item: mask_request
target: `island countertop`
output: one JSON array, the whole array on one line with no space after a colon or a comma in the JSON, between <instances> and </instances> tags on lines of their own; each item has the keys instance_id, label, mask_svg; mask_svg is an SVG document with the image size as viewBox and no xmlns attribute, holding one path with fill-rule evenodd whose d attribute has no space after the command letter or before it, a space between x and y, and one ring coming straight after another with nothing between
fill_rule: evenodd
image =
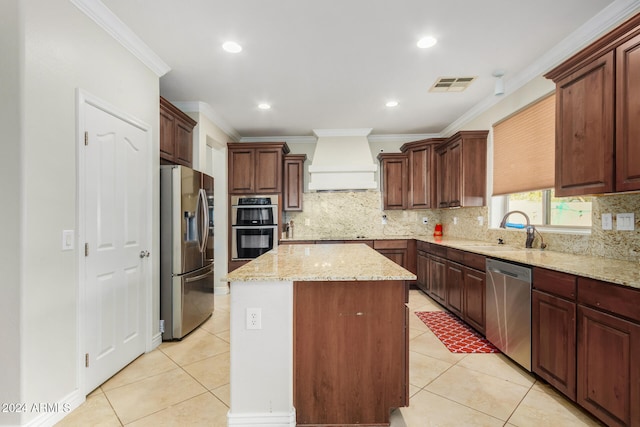
<instances>
[{"instance_id":1,"label":"island countertop","mask_svg":"<svg viewBox=\"0 0 640 427\"><path fill-rule=\"evenodd\" d=\"M313 244L311 245L282 245L266 253L228 274L223 280L230 282L241 281L348 281L391 280L415 280L416 276L371 248L364 244Z\"/></svg>"}]
</instances>

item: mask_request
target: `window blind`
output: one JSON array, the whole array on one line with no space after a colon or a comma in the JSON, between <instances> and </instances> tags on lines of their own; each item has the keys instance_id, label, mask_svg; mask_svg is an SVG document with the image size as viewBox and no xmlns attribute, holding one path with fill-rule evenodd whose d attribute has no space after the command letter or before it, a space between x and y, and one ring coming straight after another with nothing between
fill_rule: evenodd
<instances>
[{"instance_id":1,"label":"window blind","mask_svg":"<svg viewBox=\"0 0 640 427\"><path fill-rule=\"evenodd\" d=\"M493 195L500 195L540 190L554 187L555 155L555 94L552 93L495 124L493 128Z\"/></svg>"}]
</instances>

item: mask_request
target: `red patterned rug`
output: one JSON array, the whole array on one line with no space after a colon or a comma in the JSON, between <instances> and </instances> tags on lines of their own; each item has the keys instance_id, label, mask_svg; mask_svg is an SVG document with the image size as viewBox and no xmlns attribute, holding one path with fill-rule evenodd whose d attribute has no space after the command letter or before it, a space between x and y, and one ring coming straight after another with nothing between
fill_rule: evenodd
<instances>
[{"instance_id":1,"label":"red patterned rug","mask_svg":"<svg viewBox=\"0 0 640 427\"><path fill-rule=\"evenodd\" d=\"M442 343L453 353L499 353L499 350L484 338L465 324L455 316L448 312L444 311L435 311L431 312L414 312L431 330Z\"/></svg>"}]
</instances>

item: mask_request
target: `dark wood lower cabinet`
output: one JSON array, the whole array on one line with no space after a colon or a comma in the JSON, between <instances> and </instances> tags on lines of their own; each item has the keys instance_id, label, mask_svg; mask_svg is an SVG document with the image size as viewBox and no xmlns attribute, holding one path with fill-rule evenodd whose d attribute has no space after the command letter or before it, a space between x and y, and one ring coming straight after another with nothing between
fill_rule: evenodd
<instances>
[{"instance_id":1,"label":"dark wood lower cabinet","mask_svg":"<svg viewBox=\"0 0 640 427\"><path fill-rule=\"evenodd\" d=\"M569 301L544 292L532 290L532 370L561 392L575 402L576 399L576 301Z\"/></svg>"},{"instance_id":2,"label":"dark wood lower cabinet","mask_svg":"<svg viewBox=\"0 0 640 427\"><path fill-rule=\"evenodd\" d=\"M464 279L463 266L457 263L448 261L446 269L446 307L453 313L462 319L464 316L463 312L464 284Z\"/></svg>"},{"instance_id":3,"label":"dark wood lower cabinet","mask_svg":"<svg viewBox=\"0 0 640 427\"><path fill-rule=\"evenodd\" d=\"M417 274L416 272L417 279L417 285L422 291L426 293L430 293L429 270L429 261L428 254L423 251L417 251Z\"/></svg>"},{"instance_id":4,"label":"dark wood lower cabinet","mask_svg":"<svg viewBox=\"0 0 640 427\"><path fill-rule=\"evenodd\" d=\"M388 425L390 412L394 408L408 406L408 366L407 285L401 281L351 281L347 282L294 282L294 405L296 409L297 425L341 425Z\"/></svg>"},{"instance_id":5,"label":"dark wood lower cabinet","mask_svg":"<svg viewBox=\"0 0 640 427\"><path fill-rule=\"evenodd\" d=\"M439 303L446 306L446 273L447 269L446 264L446 260L437 256L429 255L429 272L430 292L430 296Z\"/></svg>"},{"instance_id":6,"label":"dark wood lower cabinet","mask_svg":"<svg viewBox=\"0 0 640 427\"><path fill-rule=\"evenodd\" d=\"M463 312L465 321L479 332L485 335L485 321L486 317L485 306L485 301L486 275L484 271L479 271L468 267L464 267L464 307Z\"/></svg>"},{"instance_id":7,"label":"dark wood lower cabinet","mask_svg":"<svg viewBox=\"0 0 640 427\"><path fill-rule=\"evenodd\" d=\"M580 305L578 305L577 316L578 338L578 372L577 403L611 426L640 426L640 364L638 360L640 356L640 325L609 314Z\"/></svg>"}]
</instances>

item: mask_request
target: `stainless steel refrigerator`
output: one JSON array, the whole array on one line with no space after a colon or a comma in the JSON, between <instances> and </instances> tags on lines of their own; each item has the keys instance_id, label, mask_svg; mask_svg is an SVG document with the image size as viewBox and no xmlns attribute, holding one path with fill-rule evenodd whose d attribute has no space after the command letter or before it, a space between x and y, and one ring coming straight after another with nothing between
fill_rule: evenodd
<instances>
[{"instance_id":1,"label":"stainless steel refrigerator","mask_svg":"<svg viewBox=\"0 0 640 427\"><path fill-rule=\"evenodd\" d=\"M207 251L209 240L213 238L209 218L210 211L208 201L213 199L213 178L183 166L171 165L162 165L160 170L160 309L162 336L164 341L182 338L201 324L212 314L214 308L213 251Z\"/></svg>"}]
</instances>

